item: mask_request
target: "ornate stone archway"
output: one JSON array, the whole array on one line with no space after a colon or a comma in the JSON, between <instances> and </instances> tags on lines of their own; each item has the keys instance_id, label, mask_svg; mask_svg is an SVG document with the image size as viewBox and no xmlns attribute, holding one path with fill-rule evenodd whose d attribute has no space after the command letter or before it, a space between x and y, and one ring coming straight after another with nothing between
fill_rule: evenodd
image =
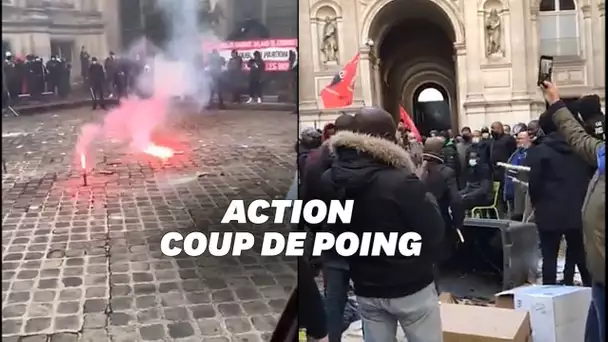
<instances>
[{"instance_id":1,"label":"ornate stone archway","mask_svg":"<svg viewBox=\"0 0 608 342\"><path fill-rule=\"evenodd\" d=\"M420 84L431 81L442 85L449 93L451 110L453 114L452 125L456 128L459 122L465 122L459 116L465 115L462 106L463 97L466 92L465 82L458 82L459 75L465 66L465 56L464 43L465 37L464 24L461 19L460 14L454 3L447 0L419 0L415 3L401 0L378 0L372 2L362 16L361 27L363 42L374 42L371 47L369 43L360 49L361 57L360 70L363 87L362 92L364 104L382 106L392 112L396 111L393 103L388 103L382 93L387 84L386 76L379 73L396 70L394 61L385 60L380 50L384 40L393 28L412 19L421 19L417 16L393 14L401 11L409 5L423 7L426 14L435 17L430 20L445 33L453 45L449 48L452 55L449 61L441 61L430 65L421 60L418 66L415 60L409 61L407 66L397 66L399 72L403 74L398 81L394 82L393 89L399 87L397 96L406 109L411 110L410 96L403 95L409 91L414 91ZM385 67L382 72L378 64Z\"/></svg>"},{"instance_id":2,"label":"ornate stone archway","mask_svg":"<svg viewBox=\"0 0 608 342\"><path fill-rule=\"evenodd\" d=\"M465 35L464 25L458 14L458 10L454 4L448 0L426 0L436 5L440 9L442 10L449 20L452 26L454 33L454 38L455 44L464 43ZM377 0L372 2L370 6L366 10L363 15L362 24L361 35L364 39L371 38L372 33L372 27L379 13L388 5L397 1L403 1L401 0Z\"/></svg>"}]
</instances>

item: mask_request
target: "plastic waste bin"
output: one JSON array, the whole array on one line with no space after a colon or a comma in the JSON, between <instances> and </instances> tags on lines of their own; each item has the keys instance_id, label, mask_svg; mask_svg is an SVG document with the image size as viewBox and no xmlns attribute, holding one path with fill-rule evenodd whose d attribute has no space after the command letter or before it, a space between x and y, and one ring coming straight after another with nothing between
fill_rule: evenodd
<instances>
[{"instance_id":1,"label":"plastic waste bin","mask_svg":"<svg viewBox=\"0 0 608 342\"><path fill-rule=\"evenodd\" d=\"M536 274L539 257L538 249L539 241L537 229L534 223L527 223L515 221L477 218L468 218L464 220L463 230L470 234L481 234L480 229L495 230L498 232L493 240L494 247L502 249L502 286L504 291L524 284Z\"/></svg>"}]
</instances>

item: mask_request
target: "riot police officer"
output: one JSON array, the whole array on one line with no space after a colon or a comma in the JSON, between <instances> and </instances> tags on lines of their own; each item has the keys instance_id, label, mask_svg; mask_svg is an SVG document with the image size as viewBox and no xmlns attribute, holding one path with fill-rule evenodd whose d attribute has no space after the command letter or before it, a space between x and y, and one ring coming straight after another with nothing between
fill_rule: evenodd
<instances>
[{"instance_id":1,"label":"riot police officer","mask_svg":"<svg viewBox=\"0 0 608 342\"><path fill-rule=\"evenodd\" d=\"M224 109L223 94L222 95L223 88L222 72L226 63L225 59L221 56L217 50L213 50L209 58L209 66L208 64L209 71L212 81L209 103L210 106L213 101L214 95L217 95L218 101L218 106L220 109Z\"/></svg>"},{"instance_id":2,"label":"riot police officer","mask_svg":"<svg viewBox=\"0 0 608 342\"><path fill-rule=\"evenodd\" d=\"M46 69L48 73L47 78L47 90L57 95L59 86L61 69L60 68L60 62L56 56L52 56L50 60L46 64Z\"/></svg>"},{"instance_id":3,"label":"riot police officer","mask_svg":"<svg viewBox=\"0 0 608 342\"><path fill-rule=\"evenodd\" d=\"M91 64L89 67L88 75L89 77L90 89L93 102L93 110L97 109L98 104L103 110L107 109L105 105L104 98L104 89L106 77L105 72L102 65L97 61L99 60L94 56L91 60Z\"/></svg>"},{"instance_id":4,"label":"riot police officer","mask_svg":"<svg viewBox=\"0 0 608 342\"><path fill-rule=\"evenodd\" d=\"M69 94L71 90L71 63L67 62L65 58L60 58L59 63L58 70L59 68L58 77L59 77L58 82L58 91L60 98L66 98Z\"/></svg>"},{"instance_id":5,"label":"riot police officer","mask_svg":"<svg viewBox=\"0 0 608 342\"><path fill-rule=\"evenodd\" d=\"M3 90L6 93L2 96L7 96L6 100L10 100L11 104L14 104L18 100L18 96L20 92L20 82L19 73L16 65L13 60L12 52L6 52L5 59L3 63Z\"/></svg>"},{"instance_id":6,"label":"riot police officer","mask_svg":"<svg viewBox=\"0 0 608 342\"><path fill-rule=\"evenodd\" d=\"M117 72L117 61L114 52L110 52L108 57L104 60L104 68L106 72L106 77L107 89L109 93L110 98L114 96L115 77Z\"/></svg>"},{"instance_id":7,"label":"riot police officer","mask_svg":"<svg viewBox=\"0 0 608 342\"><path fill-rule=\"evenodd\" d=\"M122 98L127 97L128 68L127 62L123 58L119 58L116 63L115 73L113 79L113 84L118 102Z\"/></svg>"}]
</instances>

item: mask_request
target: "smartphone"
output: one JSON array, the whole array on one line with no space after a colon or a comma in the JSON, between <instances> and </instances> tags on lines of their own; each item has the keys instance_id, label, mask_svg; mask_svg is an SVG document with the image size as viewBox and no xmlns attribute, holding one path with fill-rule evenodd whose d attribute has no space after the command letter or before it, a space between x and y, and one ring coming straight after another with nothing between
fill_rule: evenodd
<instances>
[{"instance_id":1,"label":"smartphone","mask_svg":"<svg viewBox=\"0 0 608 342\"><path fill-rule=\"evenodd\" d=\"M539 86L543 86L543 82L547 81L551 82L552 80L553 62L553 57L551 56L546 56L544 55L540 57L539 66L538 80L537 83Z\"/></svg>"}]
</instances>

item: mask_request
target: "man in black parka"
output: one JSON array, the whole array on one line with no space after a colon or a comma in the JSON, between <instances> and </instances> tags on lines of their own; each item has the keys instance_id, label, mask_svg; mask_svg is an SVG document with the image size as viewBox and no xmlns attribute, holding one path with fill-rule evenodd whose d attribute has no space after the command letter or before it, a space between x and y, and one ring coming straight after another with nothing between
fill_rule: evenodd
<instances>
[{"instance_id":1,"label":"man in black parka","mask_svg":"<svg viewBox=\"0 0 608 342\"><path fill-rule=\"evenodd\" d=\"M530 201L535 210L535 222L538 228L543 261L542 272L543 284L556 284L557 261L562 235L566 238L568 263L577 264L585 287L591 285L591 279L585 263L585 258L582 231L582 215L581 211L589 183L594 171L574 152L567 142L559 133L548 115L541 115L539 122L544 135L536 138L533 143L533 147L529 149L525 162L531 169L528 180Z\"/></svg>"}]
</instances>

